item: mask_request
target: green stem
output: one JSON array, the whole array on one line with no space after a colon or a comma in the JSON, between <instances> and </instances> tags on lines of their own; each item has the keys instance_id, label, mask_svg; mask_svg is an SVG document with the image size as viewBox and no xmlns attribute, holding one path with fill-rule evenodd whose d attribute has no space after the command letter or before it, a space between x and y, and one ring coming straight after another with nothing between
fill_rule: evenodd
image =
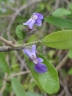
<instances>
[{"instance_id":1,"label":"green stem","mask_svg":"<svg viewBox=\"0 0 72 96\"><path fill-rule=\"evenodd\" d=\"M22 49L26 46L38 43L42 42L39 40L34 42L23 44L19 45L15 45L15 48L22 48Z\"/></svg>"}]
</instances>

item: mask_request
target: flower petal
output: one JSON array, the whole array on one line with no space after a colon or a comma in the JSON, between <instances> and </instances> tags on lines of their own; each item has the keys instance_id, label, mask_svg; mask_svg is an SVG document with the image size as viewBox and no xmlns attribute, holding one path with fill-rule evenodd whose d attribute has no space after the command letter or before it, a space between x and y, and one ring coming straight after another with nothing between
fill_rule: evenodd
<instances>
[{"instance_id":1,"label":"flower petal","mask_svg":"<svg viewBox=\"0 0 72 96\"><path fill-rule=\"evenodd\" d=\"M32 56L32 52L31 54L30 50L26 49L23 49L23 51L27 56L31 58Z\"/></svg>"},{"instance_id":2,"label":"flower petal","mask_svg":"<svg viewBox=\"0 0 72 96\"><path fill-rule=\"evenodd\" d=\"M34 66L34 70L39 73L44 73L48 70L47 69L46 65L39 63L41 64L37 64Z\"/></svg>"},{"instance_id":3,"label":"flower petal","mask_svg":"<svg viewBox=\"0 0 72 96\"><path fill-rule=\"evenodd\" d=\"M33 15L37 15L39 19L43 19L43 15L39 13L33 13Z\"/></svg>"},{"instance_id":4,"label":"flower petal","mask_svg":"<svg viewBox=\"0 0 72 96\"><path fill-rule=\"evenodd\" d=\"M32 21L31 17L27 22L23 23L23 25L29 25Z\"/></svg>"},{"instance_id":5,"label":"flower petal","mask_svg":"<svg viewBox=\"0 0 72 96\"><path fill-rule=\"evenodd\" d=\"M35 21L30 18L26 23L23 23L23 25L28 25L30 29L32 29L35 23Z\"/></svg>"},{"instance_id":6,"label":"flower petal","mask_svg":"<svg viewBox=\"0 0 72 96\"><path fill-rule=\"evenodd\" d=\"M41 19L37 19L36 21L35 19L35 24L39 26L43 25L42 24L42 20Z\"/></svg>"},{"instance_id":7,"label":"flower petal","mask_svg":"<svg viewBox=\"0 0 72 96\"><path fill-rule=\"evenodd\" d=\"M29 24L29 28L32 29L35 23L35 21L31 20L33 21Z\"/></svg>"},{"instance_id":8,"label":"flower petal","mask_svg":"<svg viewBox=\"0 0 72 96\"><path fill-rule=\"evenodd\" d=\"M44 60L41 58L37 58L39 63L43 62Z\"/></svg>"},{"instance_id":9,"label":"flower petal","mask_svg":"<svg viewBox=\"0 0 72 96\"><path fill-rule=\"evenodd\" d=\"M36 44L32 45L32 50L31 48L32 52L32 56L33 54L36 58L36 45L34 45Z\"/></svg>"}]
</instances>

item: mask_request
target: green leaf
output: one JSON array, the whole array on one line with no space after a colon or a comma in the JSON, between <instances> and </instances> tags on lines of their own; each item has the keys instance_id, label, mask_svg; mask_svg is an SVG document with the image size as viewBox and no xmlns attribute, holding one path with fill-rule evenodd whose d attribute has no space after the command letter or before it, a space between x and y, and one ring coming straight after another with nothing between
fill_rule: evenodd
<instances>
[{"instance_id":1,"label":"green leaf","mask_svg":"<svg viewBox=\"0 0 72 96\"><path fill-rule=\"evenodd\" d=\"M48 35L44 38L42 39L42 43L47 46L52 48L63 49L71 49L72 47L72 30L64 30L56 32L55 32Z\"/></svg>"},{"instance_id":2,"label":"green leaf","mask_svg":"<svg viewBox=\"0 0 72 96\"><path fill-rule=\"evenodd\" d=\"M71 14L71 11L68 10L63 8L59 8L53 12L52 15L55 16L60 17Z\"/></svg>"},{"instance_id":3,"label":"green leaf","mask_svg":"<svg viewBox=\"0 0 72 96\"><path fill-rule=\"evenodd\" d=\"M72 11L72 3L68 3L70 4L68 5L71 11Z\"/></svg>"},{"instance_id":4,"label":"green leaf","mask_svg":"<svg viewBox=\"0 0 72 96\"><path fill-rule=\"evenodd\" d=\"M68 20L72 19L72 14L68 15L66 15L66 18L70 19Z\"/></svg>"},{"instance_id":5,"label":"green leaf","mask_svg":"<svg viewBox=\"0 0 72 96\"><path fill-rule=\"evenodd\" d=\"M42 74L38 73L34 70L34 64L29 61L28 63L29 69L30 69L33 76L40 88L45 91L49 94L51 94L56 93L59 89L59 83L58 74L56 70L53 65L48 62L48 60L41 55L37 56L43 58L44 62L43 62L46 66L48 70L47 72Z\"/></svg>"},{"instance_id":6,"label":"green leaf","mask_svg":"<svg viewBox=\"0 0 72 96\"><path fill-rule=\"evenodd\" d=\"M17 96L26 96L26 94L22 86L19 82L14 76L11 81L12 86L14 91L16 95Z\"/></svg>"},{"instance_id":7,"label":"green leaf","mask_svg":"<svg viewBox=\"0 0 72 96\"><path fill-rule=\"evenodd\" d=\"M7 63L5 58L5 54L0 52L0 67L2 70L2 72L5 72L9 73L10 72L9 67Z\"/></svg>"},{"instance_id":8,"label":"green leaf","mask_svg":"<svg viewBox=\"0 0 72 96\"><path fill-rule=\"evenodd\" d=\"M68 53L68 57L71 58L72 58L72 49L70 49Z\"/></svg>"},{"instance_id":9,"label":"green leaf","mask_svg":"<svg viewBox=\"0 0 72 96\"><path fill-rule=\"evenodd\" d=\"M70 68L68 72L68 75L72 75L72 68Z\"/></svg>"},{"instance_id":10,"label":"green leaf","mask_svg":"<svg viewBox=\"0 0 72 96\"><path fill-rule=\"evenodd\" d=\"M49 16L45 18L46 22L47 22L57 27L62 28L67 28L72 29L72 20L70 20L58 17L50 16Z\"/></svg>"},{"instance_id":11,"label":"green leaf","mask_svg":"<svg viewBox=\"0 0 72 96\"><path fill-rule=\"evenodd\" d=\"M19 39L24 39L25 35L25 34L23 30L23 25L18 25L16 28L16 35L17 35Z\"/></svg>"},{"instance_id":12,"label":"green leaf","mask_svg":"<svg viewBox=\"0 0 72 96\"><path fill-rule=\"evenodd\" d=\"M27 96L42 96L40 94L32 92L26 92Z\"/></svg>"}]
</instances>

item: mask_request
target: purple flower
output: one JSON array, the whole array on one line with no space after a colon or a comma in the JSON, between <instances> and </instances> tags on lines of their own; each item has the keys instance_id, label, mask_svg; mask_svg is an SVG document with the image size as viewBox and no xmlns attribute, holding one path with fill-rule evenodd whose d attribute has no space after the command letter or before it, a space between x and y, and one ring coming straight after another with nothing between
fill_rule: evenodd
<instances>
[{"instance_id":1,"label":"purple flower","mask_svg":"<svg viewBox=\"0 0 72 96\"><path fill-rule=\"evenodd\" d=\"M41 26L42 24L43 15L38 13L33 13L33 14L29 20L26 22L22 24L25 25L29 26L30 29L32 29L35 23L37 26Z\"/></svg>"},{"instance_id":2,"label":"purple flower","mask_svg":"<svg viewBox=\"0 0 72 96\"><path fill-rule=\"evenodd\" d=\"M40 73L44 73L48 70L47 69L46 65L42 63L43 61L43 59L42 58L38 58L36 55L36 45L32 45L32 46L31 50L25 49L23 51L33 62L35 64L34 69L36 72Z\"/></svg>"},{"instance_id":3,"label":"purple flower","mask_svg":"<svg viewBox=\"0 0 72 96\"><path fill-rule=\"evenodd\" d=\"M43 59L41 58L37 58L37 62L34 67L34 70L39 73L45 73L47 70L46 65L42 63L43 61Z\"/></svg>"}]
</instances>

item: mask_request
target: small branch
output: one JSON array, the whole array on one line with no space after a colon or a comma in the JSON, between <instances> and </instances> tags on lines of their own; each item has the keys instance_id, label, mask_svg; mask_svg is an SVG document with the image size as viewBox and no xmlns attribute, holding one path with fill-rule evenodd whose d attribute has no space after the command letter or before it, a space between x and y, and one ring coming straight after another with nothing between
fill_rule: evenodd
<instances>
[{"instance_id":1,"label":"small branch","mask_svg":"<svg viewBox=\"0 0 72 96\"><path fill-rule=\"evenodd\" d=\"M1 96L3 96L1 92L0 95Z\"/></svg>"},{"instance_id":2,"label":"small branch","mask_svg":"<svg viewBox=\"0 0 72 96\"><path fill-rule=\"evenodd\" d=\"M64 89L65 93L65 96L72 96L69 91L67 87L61 79L60 78L60 83ZM61 96L62 96L62 95L61 94Z\"/></svg>"},{"instance_id":3,"label":"small branch","mask_svg":"<svg viewBox=\"0 0 72 96\"><path fill-rule=\"evenodd\" d=\"M40 40L38 41L33 42L24 44L18 45L14 45L11 43L10 42L10 41L4 40L6 41L4 43L10 46L4 46L0 47L0 52L7 52L15 50L19 51L20 50L24 49L26 45L27 46L33 44L35 44L41 42Z\"/></svg>"},{"instance_id":4,"label":"small branch","mask_svg":"<svg viewBox=\"0 0 72 96\"><path fill-rule=\"evenodd\" d=\"M8 46L3 46L1 47L0 48L0 52L7 52L12 51L12 48Z\"/></svg>"},{"instance_id":5,"label":"small branch","mask_svg":"<svg viewBox=\"0 0 72 96\"><path fill-rule=\"evenodd\" d=\"M26 46L38 43L42 42L39 40L34 42L24 44L18 45L15 46L15 50L17 48L18 49L22 49Z\"/></svg>"},{"instance_id":6,"label":"small branch","mask_svg":"<svg viewBox=\"0 0 72 96\"><path fill-rule=\"evenodd\" d=\"M14 45L12 41L9 41L0 36L0 41L1 41L7 45L13 47L14 47Z\"/></svg>"},{"instance_id":7,"label":"small branch","mask_svg":"<svg viewBox=\"0 0 72 96\"><path fill-rule=\"evenodd\" d=\"M1 89L0 91L3 95L3 93L6 87L6 82L7 81L3 80L3 84ZM5 72L4 78L7 78L7 74Z\"/></svg>"},{"instance_id":8,"label":"small branch","mask_svg":"<svg viewBox=\"0 0 72 96\"><path fill-rule=\"evenodd\" d=\"M13 16L9 14L7 15L0 15L0 18L8 18L8 19L12 17ZM0 21L0 23L1 23L1 22Z\"/></svg>"},{"instance_id":9,"label":"small branch","mask_svg":"<svg viewBox=\"0 0 72 96\"><path fill-rule=\"evenodd\" d=\"M13 11L16 11L16 9L11 7L12 6L9 6L5 4L1 3L0 5L2 5L4 7Z\"/></svg>"},{"instance_id":10,"label":"small branch","mask_svg":"<svg viewBox=\"0 0 72 96\"><path fill-rule=\"evenodd\" d=\"M25 71L27 72L22 72L15 74L13 74L9 77L12 77L22 75L30 73L30 71Z\"/></svg>"},{"instance_id":11,"label":"small branch","mask_svg":"<svg viewBox=\"0 0 72 96\"><path fill-rule=\"evenodd\" d=\"M66 55L63 59L58 65L56 68L57 70L61 70L59 69L66 63L68 59L68 55Z\"/></svg>"}]
</instances>

